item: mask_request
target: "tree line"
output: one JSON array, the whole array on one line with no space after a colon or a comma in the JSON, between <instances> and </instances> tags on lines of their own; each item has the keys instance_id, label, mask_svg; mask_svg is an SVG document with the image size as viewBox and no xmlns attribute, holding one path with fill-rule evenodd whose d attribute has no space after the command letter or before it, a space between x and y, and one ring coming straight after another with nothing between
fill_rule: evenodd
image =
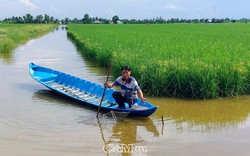
<instances>
[{"instance_id":1,"label":"tree line","mask_svg":"<svg viewBox=\"0 0 250 156\"><path fill-rule=\"evenodd\" d=\"M12 23L19 24L26 23L47 24L67 24L71 23L86 24L108 24L112 23L117 24L154 24L175 23L216 23L243 22L247 23L250 22L250 19L245 18L237 19L231 19L227 18L221 19L216 18L208 19L210 18L194 19L184 19L174 18L168 19L166 20L161 17L157 17L152 19L142 19L144 20L136 19L121 19L116 15L111 18L113 19L108 19L96 17L90 17L89 14L84 14L83 18L80 19L76 18L71 19L67 18L60 20L46 14L44 16L42 15L38 15L35 17L29 13L25 15L17 17L13 16L10 18L6 18L0 22L5 23Z\"/></svg>"}]
</instances>

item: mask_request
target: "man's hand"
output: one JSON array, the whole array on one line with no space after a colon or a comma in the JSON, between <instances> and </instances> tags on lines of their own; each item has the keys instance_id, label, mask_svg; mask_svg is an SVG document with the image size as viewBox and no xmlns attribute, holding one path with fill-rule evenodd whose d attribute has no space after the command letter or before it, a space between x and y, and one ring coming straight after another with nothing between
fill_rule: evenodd
<instances>
[{"instance_id":1,"label":"man's hand","mask_svg":"<svg viewBox=\"0 0 250 156\"><path fill-rule=\"evenodd\" d=\"M107 82L106 83L105 81L104 86L108 88L111 88L115 85L113 83L111 84Z\"/></svg>"},{"instance_id":2,"label":"man's hand","mask_svg":"<svg viewBox=\"0 0 250 156\"><path fill-rule=\"evenodd\" d=\"M147 99L143 97L141 98L140 98L143 103L144 103L148 100Z\"/></svg>"}]
</instances>

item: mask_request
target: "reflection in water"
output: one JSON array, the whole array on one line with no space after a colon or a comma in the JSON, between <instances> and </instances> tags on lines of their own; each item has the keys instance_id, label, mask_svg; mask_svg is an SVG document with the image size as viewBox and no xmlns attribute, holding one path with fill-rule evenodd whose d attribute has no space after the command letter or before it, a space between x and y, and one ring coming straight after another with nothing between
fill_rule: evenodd
<instances>
[{"instance_id":1,"label":"reflection in water","mask_svg":"<svg viewBox=\"0 0 250 156\"><path fill-rule=\"evenodd\" d=\"M70 100L58 94L51 91L52 90L44 89L40 89L36 91L35 91L32 97L34 101L41 101L41 100L47 103L52 104L57 104L62 105L73 104L75 103Z\"/></svg>"},{"instance_id":2,"label":"reflection in water","mask_svg":"<svg viewBox=\"0 0 250 156\"><path fill-rule=\"evenodd\" d=\"M154 116L160 120L160 116L164 116L164 119L170 119L175 122L177 131L181 132L186 130L193 131L205 132L216 131L220 131L223 129L233 129L244 126L244 125L248 118L250 111L250 106L249 99L250 101L250 96L238 96L240 97L222 99L212 100L188 100L176 99L154 98L150 99L151 102L155 104L160 106L158 110Z\"/></svg>"},{"instance_id":3,"label":"reflection in water","mask_svg":"<svg viewBox=\"0 0 250 156\"><path fill-rule=\"evenodd\" d=\"M105 147L112 145L112 147L116 146L124 145L128 147L123 150L117 152L123 155L129 155L134 152L130 145L135 145L145 142L148 136L152 136L157 137L159 136L159 132L157 128L151 118L135 117L129 117L121 122L117 122L111 117L104 114L100 114L99 118L96 118L96 110L90 110L92 113L89 114L89 116L85 116L83 121L82 120L77 123L82 123L86 125L91 125L95 127L99 127L101 137L104 145L103 150L109 155L111 150L111 153L114 152L114 149L110 149L108 147L105 151ZM57 104L65 106L81 107L81 103L76 103L73 101L55 93L47 89L42 89L35 92L33 96L33 100L44 101L50 104ZM91 108L83 106L83 109L88 111ZM142 128L146 130L145 132L138 132L138 128L141 131ZM146 134L146 138L144 138L145 136Z\"/></svg>"},{"instance_id":4,"label":"reflection in water","mask_svg":"<svg viewBox=\"0 0 250 156\"><path fill-rule=\"evenodd\" d=\"M36 101L41 101L41 100L47 103L47 104L51 104L59 106L70 107L82 108L87 111L96 111L96 109L91 107L85 106L84 105L84 104L78 101L75 101L71 99L59 94L52 91L48 89L42 89L35 91L33 95L33 100Z\"/></svg>"},{"instance_id":5,"label":"reflection in water","mask_svg":"<svg viewBox=\"0 0 250 156\"><path fill-rule=\"evenodd\" d=\"M139 151L134 148L137 146L139 147L140 143L142 143L146 141L144 137L146 136L140 136L145 134L148 136L153 134L154 137L158 137L159 135L158 129L156 127L153 122L150 118L138 118L138 120L129 118L121 122L117 123L112 126L112 134L105 143L106 147L110 148L106 148L106 152L113 152L115 151L119 153L122 153L122 155L129 155L135 152L142 152L144 151ZM145 128L146 132L139 132L138 129L142 129L140 128ZM142 150L144 149L139 149Z\"/></svg>"},{"instance_id":6,"label":"reflection in water","mask_svg":"<svg viewBox=\"0 0 250 156\"><path fill-rule=\"evenodd\" d=\"M134 152L130 145L136 145L145 141L149 135L151 136L158 137L159 135L158 129L150 118L138 118L140 117L127 118L121 122L117 122L111 117L104 114L100 114L99 118L96 118L96 114L94 110L90 110L92 113L89 114L89 116L85 116L83 121L82 120L77 123L82 123L86 125L91 125L95 127L99 127L100 133L103 143L103 149L107 154L114 153L114 149L106 148L109 147L113 147L117 145L118 148L121 145L125 145L124 150L117 151L115 152L120 153L123 155L129 155ZM58 103L64 106L75 105L73 101L67 100L65 101L64 97L56 94L48 90L42 89L44 90L39 90L34 93L33 99L41 101L42 100L47 102L45 103ZM138 128L143 129L147 130L144 132L138 132ZM84 107L83 110L88 110L88 107ZM146 138L143 137L146 135Z\"/></svg>"},{"instance_id":7,"label":"reflection in water","mask_svg":"<svg viewBox=\"0 0 250 156\"><path fill-rule=\"evenodd\" d=\"M13 55L10 51L10 53L0 53L0 59L3 58L4 63L9 64L13 63L14 59L13 61Z\"/></svg>"},{"instance_id":8,"label":"reflection in water","mask_svg":"<svg viewBox=\"0 0 250 156\"><path fill-rule=\"evenodd\" d=\"M155 136L159 136L159 133L156 127L150 118L146 118L144 119L140 118L139 120L128 119L122 122L117 123L116 125L112 127L112 131L113 133L111 137L109 139L108 143L112 143L129 144L133 144L145 141L142 139L144 138L140 138L140 134L137 134L137 127L143 126L142 127L146 128L146 131L151 133Z\"/></svg>"}]
</instances>

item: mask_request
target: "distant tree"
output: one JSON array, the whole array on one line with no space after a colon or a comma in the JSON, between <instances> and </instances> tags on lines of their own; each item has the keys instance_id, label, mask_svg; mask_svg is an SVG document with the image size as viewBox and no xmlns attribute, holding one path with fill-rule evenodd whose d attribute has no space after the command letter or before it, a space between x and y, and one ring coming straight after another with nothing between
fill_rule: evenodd
<instances>
[{"instance_id":1,"label":"distant tree","mask_svg":"<svg viewBox=\"0 0 250 156\"><path fill-rule=\"evenodd\" d=\"M65 18L63 23L65 24L69 24L70 23L70 19L69 18Z\"/></svg>"},{"instance_id":2,"label":"distant tree","mask_svg":"<svg viewBox=\"0 0 250 156\"><path fill-rule=\"evenodd\" d=\"M50 18L50 23L54 23L54 17L52 15Z\"/></svg>"},{"instance_id":3,"label":"distant tree","mask_svg":"<svg viewBox=\"0 0 250 156\"><path fill-rule=\"evenodd\" d=\"M229 18L225 18L224 21L225 22L230 22L230 19Z\"/></svg>"},{"instance_id":4,"label":"distant tree","mask_svg":"<svg viewBox=\"0 0 250 156\"><path fill-rule=\"evenodd\" d=\"M45 14L44 19L44 23L48 24L51 23L51 19L50 19L49 15Z\"/></svg>"},{"instance_id":5,"label":"distant tree","mask_svg":"<svg viewBox=\"0 0 250 156\"><path fill-rule=\"evenodd\" d=\"M2 22L0 19L0 22L7 23L48 23L46 24L57 23L67 24L70 23L81 23L90 24L96 22L100 23L109 24L112 20L112 22L117 24L119 20L120 21L125 24L152 24L179 23L226 23L233 22L231 23L238 22L243 22L247 23L250 22L250 18L232 19L227 18L221 19L216 18L210 19L203 18L201 19L183 19L173 18L166 20L161 17L158 17L150 19L142 19L144 20L138 19L130 19L132 20L124 19L120 20L118 16L116 15L111 18L113 19L108 19L96 17L90 17L89 14L84 14L84 18L80 20L76 18L72 19L66 18L61 20L61 22L57 19L46 14L45 13L44 17L41 15L37 15L35 19L34 18L31 14L26 14L26 15L18 17L11 16L13 17L9 18L5 18Z\"/></svg>"},{"instance_id":6,"label":"distant tree","mask_svg":"<svg viewBox=\"0 0 250 156\"><path fill-rule=\"evenodd\" d=\"M125 24L129 24L129 20L128 19L124 19L121 21Z\"/></svg>"},{"instance_id":7,"label":"distant tree","mask_svg":"<svg viewBox=\"0 0 250 156\"><path fill-rule=\"evenodd\" d=\"M195 23L199 23L199 20L197 19L193 19L192 22Z\"/></svg>"},{"instance_id":8,"label":"distant tree","mask_svg":"<svg viewBox=\"0 0 250 156\"><path fill-rule=\"evenodd\" d=\"M27 15L23 16L24 23L33 23L34 21L34 19L32 15L30 14L25 14Z\"/></svg>"},{"instance_id":9,"label":"distant tree","mask_svg":"<svg viewBox=\"0 0 250 156\"><path fill-rule=\"evenodd\" d=\"M205 23L206 19L203 18L198 21L201 23Z\"/></svg>"},{"instance_id":10,"label":"distant tree","mask_svg":"<svg viewBox=\"0 0 250 156\"><path fill-rule=\"evenodd\" d=\"M112 17L112 22L116 24L117 24L117 21L119 21L119 17L116 15Z\"/></svg>"},{"instance_id":11,"label":"distant tree","mask_svg":"<svg viewBox=\"0 0 250 156\"><path fill-rule=\"evenodd\" d=\"M89 14L84 14L84 18L82 20L83 23L87 24L91 23L91 20Z\"/></svg>"},{"instance_id":12,"label":"distant tree","mask_svg":"<svg viewBox=\"0 0 250 156\"><path fill-rule=\"evenodd\" d=\"M134 24L138 23L136 19L131 19L130 22L130 24Z\"/></svg>"},{"instance_id":13,"label":"distant tree","mask_svg":"<svg viewBox=\"0 0 250 156\"><path fill-rule=\"evenodd\" d=\"M164 23L165 22L162 17L156 17L156 21L155 19L156 23ZM174 18L175 22L177 21L175 20Z\"/></svg>"},{"instance_id":14,"label":"distant tree","mask_svg":"<svg viewBox=\"0 0 250 156\"><path fill-rule=\"evenodd\" d=\"M37 15L35 20L37 24L38 23L43 23L43 16L41 15Z\"/></svg>"},{"instance_id":15,"label":"distant tree","mask_svg":"<svg viewBox=\"0 0 250 156\"><path fill-rule=\"evenodd\" d=\"M78 23L78 20L79 19L75 18L71 21L74 23Z\"/></svg>"},{"instance_id":16,"label":"distant tree","mask_svg":"<svg viewBox=\"0 0 250 156\"><path fill-rule=\"evenodd\" d=\"M57 19L55 19L54 22L55 23L59 24L61 22Z\"/></svg>"},{"instance_id":17,"label":"distant tree","mask_svg":"<svg viewBox=\"0 0 250 156\"><path fill-rule=\"evenodd\" d=\"M7 20L11 23L24 23L24 21L22 17L17 17L11 16L13 17Z\"/></svg>"}]
</instances>

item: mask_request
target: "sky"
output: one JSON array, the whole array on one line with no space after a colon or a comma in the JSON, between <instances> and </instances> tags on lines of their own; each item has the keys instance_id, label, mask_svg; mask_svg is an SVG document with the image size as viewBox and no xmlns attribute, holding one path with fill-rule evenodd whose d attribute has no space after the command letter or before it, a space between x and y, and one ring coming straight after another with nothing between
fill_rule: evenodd
<instances>
[{"instance_id":1,"label":"sky","mask_svg":"<svg viewBox=\"0 0 250 156\"><path fill-rule=\"evenodd\" d=\"M250 0L0 0L0 20L14 16L23 16L29 13L34 16L46 14L60 20L67 17L71 19L75 18L82 19L84 16L84 14L89 14L90 17L100 17L108 19L112 19L113 16L117 15L121 19L152 19L157 17L161 17L166 20L171 18L188 19L217 18L228 18L233 19L250 18Z\"/></svg>"}]
</instances>

